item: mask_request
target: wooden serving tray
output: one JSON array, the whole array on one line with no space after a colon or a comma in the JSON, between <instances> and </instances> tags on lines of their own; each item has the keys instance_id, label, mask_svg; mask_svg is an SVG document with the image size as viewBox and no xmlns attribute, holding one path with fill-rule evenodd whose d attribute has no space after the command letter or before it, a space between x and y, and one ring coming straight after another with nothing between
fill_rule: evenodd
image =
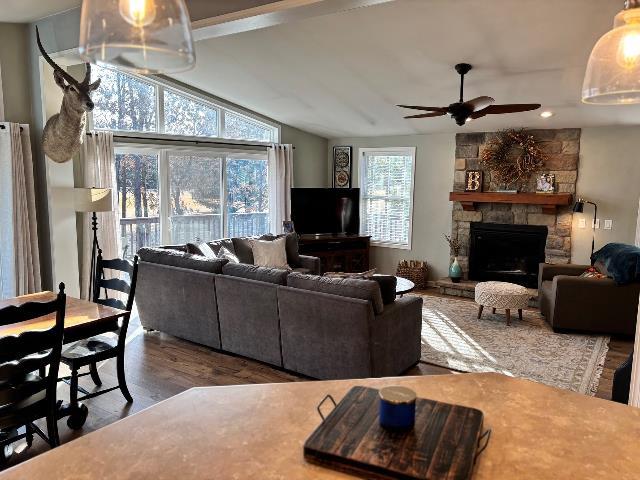
<instances>
[{"instance_id":1,"label":"wooden serving tray","mask_svg":"<svg viewBox=\"0 0 640 480\"><path fill-rule=\"evenodd\" d=\"M304 456L310 462L369 478L392 478L428 480L466 480L471 478L477 450L483 423L483 414L480 410L420 398L416 399L416 415L415 428L407 432L393 432L380 427L378 418L379 404L378 390L365 387L353 387L331 413L306 441L304 447Z\"/></svg>"}]
</instances>

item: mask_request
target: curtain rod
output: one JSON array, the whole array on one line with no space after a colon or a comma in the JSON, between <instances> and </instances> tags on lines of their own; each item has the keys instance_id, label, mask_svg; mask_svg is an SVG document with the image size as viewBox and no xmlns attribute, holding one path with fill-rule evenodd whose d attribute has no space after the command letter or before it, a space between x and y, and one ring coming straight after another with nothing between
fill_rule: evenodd
<instances>
[{"instance_id":1,"label":"curtain rod","mask_svg":"<svg viewBox=\"0 0 640 480\"><path fill-rule=\"evenodd\" d=\"M240 147L252 147L273 148L269 145L259 144L252 144L228 142L205 140L178 139L172 138L168 138L145 136L144 137L138 136L118 135L114 135L114 139L127 140L147 140L167 142L175 142L195 144L199 144L222 145ZM93 135L93 132L85 132L89 136ZM293 147L294 151L296 148L294 145Z\"/></svg>"}]
</instances>

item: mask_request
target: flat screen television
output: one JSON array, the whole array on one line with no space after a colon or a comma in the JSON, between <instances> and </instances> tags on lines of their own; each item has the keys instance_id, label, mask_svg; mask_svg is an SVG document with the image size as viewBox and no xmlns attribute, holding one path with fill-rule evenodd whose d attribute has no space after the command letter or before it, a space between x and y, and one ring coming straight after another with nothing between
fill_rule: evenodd
<instances>
[{"instance_id":1,"label":"flat screen television","mask_svg":"<svg viewBox=\"0 0 640 480\"><path fill-rule=\"evenodd\" d=\"M291 218L294 223L295 231L300 234L358 234L360 226L360 215L359 210L360 194L358 188L343 189L323 188L291 188Z\"/></svg>"}]
</instances>

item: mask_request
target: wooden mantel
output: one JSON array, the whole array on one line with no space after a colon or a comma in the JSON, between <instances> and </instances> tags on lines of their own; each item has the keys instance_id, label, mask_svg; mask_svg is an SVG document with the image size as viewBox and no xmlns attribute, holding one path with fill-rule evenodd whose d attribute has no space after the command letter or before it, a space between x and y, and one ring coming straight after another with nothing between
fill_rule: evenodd
<instances>
[{"instance_id":1,"label":"wooden mantel","mask_svg":"<svg viewBox=\"0 0 640 480\"><path fill-rule=\"evenodd\" d=\"M496 203L517 204L538 205L542 207L542 213L555 214L559 206L567 206L572 204L573 200L573 195L569 193L547 194L525 193L482 192L450 192L449 197L450 201L456 201L461 203L463 210L468 211L476 210L478 203Z\"/></svg>"}]
</instances>

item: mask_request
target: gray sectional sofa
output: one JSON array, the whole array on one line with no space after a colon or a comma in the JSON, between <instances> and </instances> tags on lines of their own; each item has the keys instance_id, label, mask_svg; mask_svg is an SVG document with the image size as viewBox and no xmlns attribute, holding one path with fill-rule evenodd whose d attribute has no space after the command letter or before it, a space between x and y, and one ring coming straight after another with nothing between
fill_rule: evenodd
<instances>
[{"instance_id":1,"label":"gray sectional sofa","mask_svg":"<svg viewBox=\"0 0 640 480\"><path fill-rule=\"evenodd\" d=\"M417 363L420 357L421 298L412 296L394 299L394 295L382 294L380 287L396 289L393 282L349 279L332 279L296 272L260 267L245 263L230 263L224 259L209 259L174 248L141 248L136 298L136 302L143 327L160 331L223 351L254 359L310 377L323 379L358 378L398 375ZM316 261L302 258L305 270L313 270Z\"/></svg>"}]
</instances>

